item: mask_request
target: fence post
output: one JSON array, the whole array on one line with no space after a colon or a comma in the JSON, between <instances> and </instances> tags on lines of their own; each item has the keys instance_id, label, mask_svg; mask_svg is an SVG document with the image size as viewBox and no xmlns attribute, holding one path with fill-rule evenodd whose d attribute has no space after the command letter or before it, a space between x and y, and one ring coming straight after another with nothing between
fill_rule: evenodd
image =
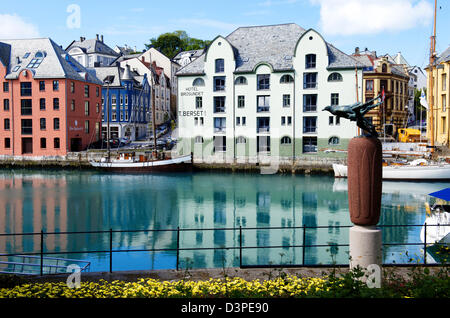
<instances>
[{"instance_id":1,"label":"fence post","mask_svg":"<svg viewBox=\"0 0 450 318\"><path fill-rule=\"evenodd\" d=\"M239 229L240 231L239 241L240 247L239 252L240 258L239 256L240 262L240 268L242 268L242 227L241 225Z\"/></svg>"},{"instance_id":2,"label":"fence post","mask_svg":"<svg viewBox=\"0 0 450 318\"><path fill-rule=\"evenodd\" d=\"M305 255L306 255L305 251L306 233L306 227L307 226L303 225L303 239L302 246L303 244L302 255L302 263L304 267L305 264Z\"/></svg>"},{"instance_id":3,"label":"fence post","mask_svg":"<svg viewBox=\"0 0 450 318\"><path fill-rule=\"evenodd\" d=\"M176 259L176 269L178 272L179 268L179 255L180 239L180 229L181 228L177 227L177 242Z\"/></svg>"},{"instance_id":4,"label":"fence post","mask_svg":"<svg viewBox=\"0 0 450 318\"><path fill-rule=\"evenodd\" d=\"M41 228L40 241L40 276L43 276L43 258L44 250L43 252L44 246L44 241L43 236L44 238L44 233L42 229Z\"/></svg>"},{"instance_id":5,"label":"fence post","mask_svg":"<svg viewBox=\"0 0 450 318\"><path fill-rule=\"evenodd\" d=\"M109 237L110 235L110 243L109 241L110 245L110 273L112 273L112 233L113 235L112 230L112 228L110 228L109 235L110 233Z\"/></svg>"},{"instance_id":6,"label":"fence post","mask_svg":"<svg viewBox=\"0 0 450 318\"><path fill-rule=\"evenodd\" d=\"M426 266L427 260L427 224L425 221L424 226L424 263Z\"/></svg>"}]
</instances>

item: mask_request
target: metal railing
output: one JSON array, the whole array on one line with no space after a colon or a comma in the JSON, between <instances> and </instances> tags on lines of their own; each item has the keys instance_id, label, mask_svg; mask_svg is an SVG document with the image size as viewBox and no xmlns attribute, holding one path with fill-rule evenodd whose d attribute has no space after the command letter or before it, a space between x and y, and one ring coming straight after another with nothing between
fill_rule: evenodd
<instances>
[{"instance_id":1,"label":"metal railing","mask_svg":"<svg viewBox=\"0 0 450 318\"><path fill-rule=\"evenodd\" d=\"M180 252L186 251L227 250L239 250L239 266L242 268L258 268L301 267L337 267L348 266L348 264L306 264L307 255L306 254L307 248L334 247L349 247L349 244L306 244L307 231L316 229L349 228L353 226L308 226L304 225L296 227L242 227L226 228L184 229L158 229L136 230L113 230L113 229L98 231L54 232L26 233L0 234L0 241L3 237L22 236L40 236L40 248L38 252L2 254L0 250L0 257L14 257L14 256L38 258L40 262L34 266L39 266L41 277L44 273L44 267L53 267L44 264L44 259L52 259L44 255L79 254L94 254L107 253L109 256L109 272L113 272L113 254L127 252L176 252L176 270L180 270ZM72 234L109 234L109 249L103 250L63 251L44 251L44 236L53 235L70 235ZM176 248L153 248L131 249L113 249L113 233L156 233L158 232L176 232ZM243 263L243 251L253 249L273 249L275 248L302 248L302 262L299 264L263 264L251 265ZM251 230L295 230L295 228L302 231L302 244L296 245L247 246L243 244L243 232ZM181 247L180 237L181 233L191 231L234 231L239 233L239 245L215 247ZM419 246L423 247L423 261L420 265L436 265L436 263L427 263L427 250L429 245L438 243L426 241L427 231L430 227L443 226L450 226L450 224L445 224L427 225L426 223L422 225L378 225L379 228L424 227L424 242L412 243L383 243L383 246ZM85 262L89 263L82 270L88 270L91 262L79 260L72 260L75 262ZM406 264L396 263L388 265L401 266L410 266L413 264ZM0 262L1 265L9 262ZM61 267L61 265L53 265L57 267ZM53 258L56 260L60 258Z\"/></svg>"}]
</instances>

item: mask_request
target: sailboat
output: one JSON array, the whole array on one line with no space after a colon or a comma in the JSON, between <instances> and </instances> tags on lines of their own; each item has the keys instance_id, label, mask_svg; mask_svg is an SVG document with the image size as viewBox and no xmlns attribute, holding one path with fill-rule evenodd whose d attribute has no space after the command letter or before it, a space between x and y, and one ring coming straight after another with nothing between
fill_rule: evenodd
<instances>
[{"instance_id":1,"label":"sailboat","mask_svg":"<svg viewBox=\"0 0 450 318\"><path fill-rule=\"evenodd\" d=\"M192 154L184 156L172 158L163 154L161 159L157 152L157 140L155 122L155 92L153 75L152 77L152 123L154 147L154 151L150 154L138 154L134 151L128 151L120 153L117 157L112 158L111 154L109 138L109 114L107 114L107 156L98 161L93 160L89 161L92 166L99 169L110 172L135 173L175 172L188 171L192 169ZM107 84L107 93L105 105L109 105L108 104L109 86L114 80L114 76L110 75L104 79L104 83Z\"/></svg>"}]
</instances>

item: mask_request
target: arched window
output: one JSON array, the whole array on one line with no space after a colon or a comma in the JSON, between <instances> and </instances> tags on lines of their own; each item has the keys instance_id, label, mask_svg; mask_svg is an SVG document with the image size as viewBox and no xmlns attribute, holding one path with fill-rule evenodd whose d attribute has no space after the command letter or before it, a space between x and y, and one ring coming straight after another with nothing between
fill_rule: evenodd
<instances>
[{"instance_id":1,"label":"arched window","mask_svg":"<svg viewBox=\"0 0 450 318\"><path fill-rule=\"evenodd\" d=\"M388 64L384 63L382 65L382 73L386 73L387 71L387 65Z\"/></svg>"},{"instance_id":2,"label":"arched window","mask_svg":"<svg viewBox=\"0 0 450 318\"><path fill-rule=\"evenodd\" d=\"M247 80L244 76L240 76L238 77L237 77L235 81L235 85L247 85Z\"/></svg>"},{"instance_id":3,"label":"arched window","mask_svg":"<svg viewBox=\"0 0 450 318\"><path fill-rule=\"evenodd\" d=\"M342 81L343 79L341 74L336 72L332 73L331 73L328 78L328 82Z\"/></svg>"},{"instance_id":4,"label":"arched window","mask_svg":"<svg viewBox=\"0 0 450 318\"><path fill-rule=\"evenodd\" d=\"M292 76L288 74L286 74L282 76L280 80L280 83L290 83L294 82L294 80Z\"/></svg>"},{"instance_id":5,"label":"arched window","mask_svg":"<svg viewBox=\"0 0 450 318\"><path fill-rule=\"evenodd\" d=\"M289 136L285 136L281 138L281 144L284 145L291 144L292 142L291 138Z\"/></svg>"},{"instance_id":6,"label":"arched window","mask_svg":"<svg viewBox=\"0 0 450 318\"><path fill-rule=\"evenodd\" d=\"M242 136L240 136L236 138L236 144L245 144L246 142L246 138Z\"/></svg>"},{"instance_id":7,"label":"arched window","mask_svg":"<svg viewBox=\"0 0 450 318\"><path fill-rule=\"evenodd\" d=\"M195 143L200 144L204 143L203 142L203 137L202 136L199 136L195 137Z\"/></svg>"},{"instance_id":8,"label":"arched window","mask_svg":"<svg viewBox=\"0 0 450 318\"><path fill-rule=\"evenodd\" d=\"M193 86L205 86L205 83L203 79L201 78L196 78L193 82Z\"/></svg>"},{"instance_id":9,"label":"arched window","mask_svg":"<svg viewBox=\"0 0 450 318\"><path fill-rule=\"evenodd\" d=\"M328 143L330 145L338 145L340 144L340 140L339 137L335 136L333 136L329 138Z\"/></svg>"}]
</instances>

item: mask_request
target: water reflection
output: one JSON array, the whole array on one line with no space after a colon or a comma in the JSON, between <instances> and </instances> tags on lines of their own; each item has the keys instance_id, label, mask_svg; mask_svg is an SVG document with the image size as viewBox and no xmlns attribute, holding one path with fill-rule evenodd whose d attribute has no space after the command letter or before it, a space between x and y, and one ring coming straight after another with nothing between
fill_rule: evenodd
<instances>
[{"instance_id":1,"label":"water reflection","mask_svg":"<svg viewBox=\"0 0 450 318\"><path fill-rule=\"evenodd\" d=\"M336 228L343 225L351 225L348 214L347 181L328 177L308 176L252 175L207 173L168 175L119 175L88 172L51 172L1 171L0 179L0 233L62 232L73 231L169 229L191 229L180 233L180 267L218 267L239 265L239 249L225 249L243 244L242 264L324 264L348 262L348 248L335 246L337 244L348 244L348 228ZM426 194L450 186L444 183L412 183L384 182L380 224L422 224L425 218L423 204L427 199ZM89 234L45 235L44 246L47 252L70 251L84 251L79 254L70 254L70 258L88 259L93 261L92 270L107 270L109 265L108 253L89 254L84 252L109 250L109 233L103 234ZM177 231L159 231L155 232L116 232L113 236L113 249L176 249ZM175 268L176 253L172 251L160 252L114 253L114 270L162 268ZM37 252L40 248L40 236L0 237L0 253ZM419 243L419 227L406 228L383 228L383 241L391 243ZM384 248L384 261L403 262L401 252L407 250L405 246L392 246ZM303 243L303 233L302 226L330 226L329 228L307 229ZM420 247L408 247L412 254L420 254ZM322 247L291 247L304 244ZM203 249L209 247L224 248L213 251ZM285 229L256 229L254 228L280 227ZM242 238L238 230L229 229L243 227ZM268 247L255 249L258 245Z\"/></svg>"}]
</instances>

